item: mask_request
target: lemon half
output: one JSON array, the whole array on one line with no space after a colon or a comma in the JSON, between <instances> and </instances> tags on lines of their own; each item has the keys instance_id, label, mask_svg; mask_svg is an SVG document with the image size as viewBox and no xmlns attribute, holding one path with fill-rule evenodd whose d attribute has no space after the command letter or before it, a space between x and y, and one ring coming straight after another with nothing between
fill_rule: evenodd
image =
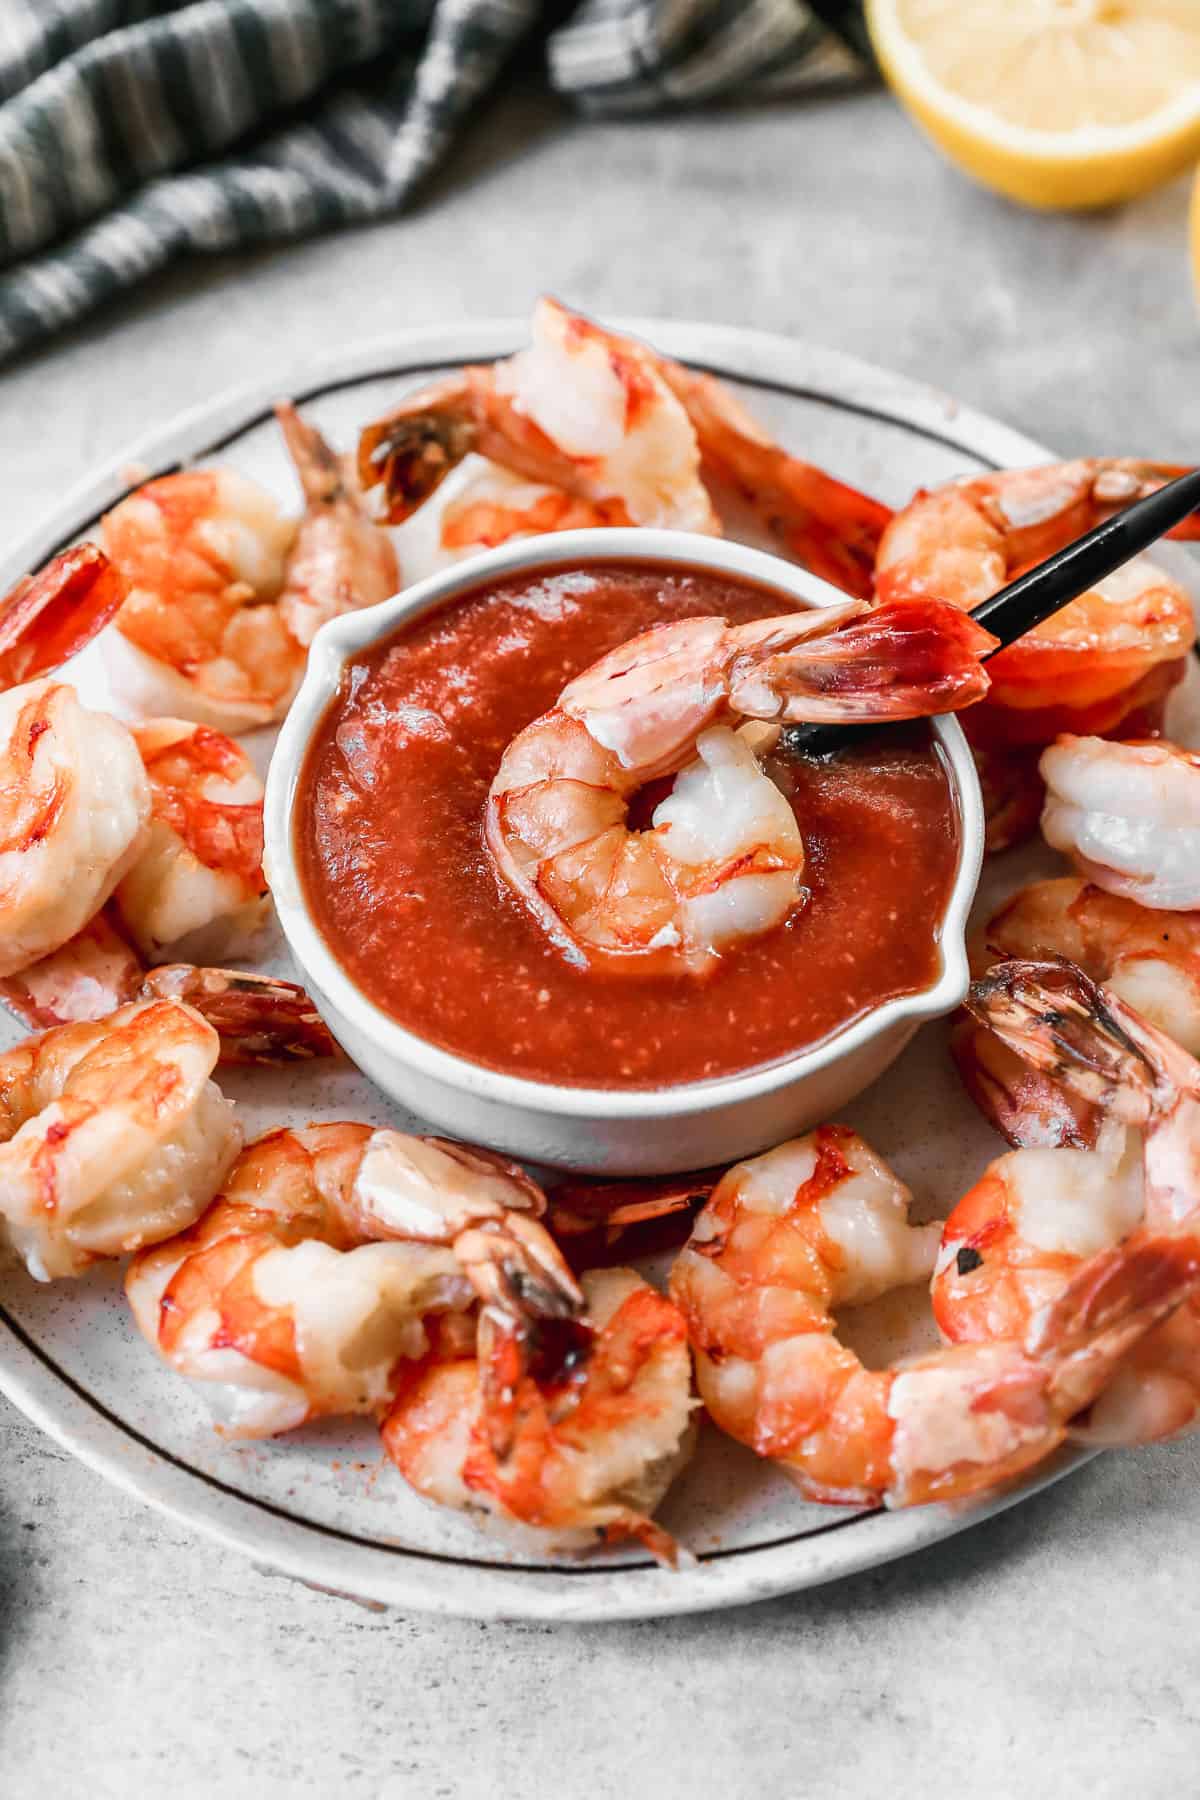
<instances>
[{"instance_id":1,"label":"lemon half","mask_svg":"<svg viewBox=\"0 0 1200 1800\"><path fill-rule=\"evenodd\" d=\"M1128 199L1173 175L1200 157L1200 0L868 0L868 24L879 61L893 90L933 141L963 170L1008 196L1040 208L1101 206Z\"/></svg>"}]
</instances>

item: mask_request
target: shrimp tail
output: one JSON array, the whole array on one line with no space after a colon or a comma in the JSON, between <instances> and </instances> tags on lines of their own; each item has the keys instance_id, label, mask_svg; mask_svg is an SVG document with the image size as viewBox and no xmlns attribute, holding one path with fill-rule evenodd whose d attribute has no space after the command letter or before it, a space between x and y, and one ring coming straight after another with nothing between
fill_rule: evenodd
<instances>
[{"instance_id":1,"label":"shrimp tail","mask_svg":"<svg viewBox=\"0 0 1200 1800\"><path fill-rule=\"evenodd\" d=\"M733 708L743 716L795 722L840 722L921 717L974 704L988 691L989 679L980 660L997 647L998 640L949 602L926 600L883 605L839 623L833 631L811 634L777 654L750 654L733 670L730 691Z\"/></svg>"},{"instance_id":2,"label":"shrimp tail","mask_svg":"<svg viewBox=\"0 0 1200 1800\"><path fill-rule=\"evenodd\" d=\"M1063 1292L1034 1316L1026 1343L1027 1350L1051 1368L1051 1386L1059 1412L1071 1417L1092 1404L1136 1345L1195 1291L1200 1272L1200 1239L1184 1235L1136 1237L1095 1255L1081 1267Z\"/></svg>"},{"instance_id":3,"label":"shrimp tail","mask_svg":"<svg viewBox=\"0 0 1200 1800\"><path fill-rule=\"evenodd\" d=\"M1010 959L999 963L972 985L965 1003L971 1015L1012 1049L1030 1068L1043 1072L1110 1117L1141 1124L1149 1115L1157 1075L1152 1060L1130 1031L1128 1011L1065 956L1041 961Z\"/></svg>"},{"instance_id":4,"label":"shrimp tail","mask_svg":"<svg viewBox=\"0 0 1200 1800\"><path fill-rule=\"evenodd\" d=\"M1014 1148L1043 1147L1094 1149L1098 1145L1102 1122L1101 1114L1083 1098L1065 1089L1042 1070L1031 1069L1011 1047L967 1014L955 1021L948 1044L962 1083L983 1116Z\"/></svg>"},{"instance_id":5,"label":"shrimp tail","mask_svg":"<svg viewBox=\"0 0 1200 1800\"><path fill-rule=\"evenodd\" d=\"M584 1308L583 1294L552 1239L536 1221L508 1212L502 1220L488 1220L459 1234L454 1245L456 1257L487 1308L517 1327L536 1320L559 1320L576 1318Z\"/></svg>"},{"instance_id":6,"label":"shrimp tail","mask_svg":"<svg viewBox=\"0 0 1200 1800\"><path fill-rule=\"evenodd\" d=\"M736 490L792 555L811 571L857 598L871 598L876 554L883 532L893 516L890 508L817 467L792 456L772 442L729 391L713 377L686 368L666 358L658 358L659 371L687 412L697 436L706 472Z\"/></svg>"},{"instance_id":7,"label":"shrimp tail","mask_svg":"<svg viewBox=\"0 0 1200 1800\"><path fill-rule=\"evenodd\" d=\"M633 1539L640 1543L662 1567L675 1571L698 1566L698 1558L653 1519L636 1512L623 1510L603 1527L603 1539L610 1544Z\"/></svg>"},{"instance_id":8,"label":"shrimp tail","mask_svg":"<svg viewBox=\"0 0 1200 1800\"><path fill-rule=\"evenodd\" d=\"M82 543L58 555L38 573L21 579L0 604L0 687L7 689L50 673L87 646L118 612L126 596L126 582L104 553L94 543Z\"/></svg>"},{"instance_id":9,"label":"shrimp tail","mask_svg":"<svg viewBox=\"0 0 1200 1800\"><path fill-rule=\"evenodd\" d=\"M313 424L302 417L291 402L279 401L274 409L287 449L301 484L305 500L312 506L331 505L348 493L347 472L342 459Z\"/></svg>"},{"instance_id":10,"label":"shrimp tail","mask_svg":"<svg viewBox=\"0 0 1200 1800\"><path fill-rule=\"evenodd\" d=\"M221 1061L227 1065L268 1065L340 1056L340 1049L303 986L271 976L182 964L164 964L148 972L141 986L141 996L174 998L186 1001L215 1027L221 1040Z\"/></svg>"},{"instance_id":11,"label":"shrimp tail","mask_svg":"<svg viewBox=\"0 0 1200 1800\"><path fill-rule=\"evenodd\" d=\"M576 1271L600 1266L619 1252L621 1260L676 1245L688 1236L697 1205L707 1201L723 1171L709 1170L687 1175L621 1182L563 1182L550 1193L547 1223Z\"/></svg>"},{"instance_id":12,"label":"shrimp tail","mask_svg":"<svg viewBox=\"0 0 1200 1800\"><path fill-rule=\"evenodd\" d=\"M365 427L359 438L357 458L358 478L364 491L383 486L386 519L391 524L401 523L432 495L452 469L478 446L479 426L469 369L407 395L392 411Z\"/></svg>"}]
</instances>

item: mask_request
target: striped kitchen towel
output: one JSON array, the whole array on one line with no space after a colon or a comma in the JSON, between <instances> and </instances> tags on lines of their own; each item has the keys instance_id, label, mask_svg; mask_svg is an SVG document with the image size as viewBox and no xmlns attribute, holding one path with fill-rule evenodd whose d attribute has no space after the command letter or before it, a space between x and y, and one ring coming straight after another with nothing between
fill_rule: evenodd
<instances>
[{"instance_id":1,"label":"striped kitchen towel","mask_svg":"<svg viewBox=\"0 0 1200 1800\"><path fill-rule=\"evenodd\" d=\"M520 57L540 56L555 89L591 114L635 113L729 96L777 95L854 80L870 66L856 0L0 0L0 360L53 332L185 252L232 250L400 210L444 151L467 114Z\"/></svg>"}]
</instances>

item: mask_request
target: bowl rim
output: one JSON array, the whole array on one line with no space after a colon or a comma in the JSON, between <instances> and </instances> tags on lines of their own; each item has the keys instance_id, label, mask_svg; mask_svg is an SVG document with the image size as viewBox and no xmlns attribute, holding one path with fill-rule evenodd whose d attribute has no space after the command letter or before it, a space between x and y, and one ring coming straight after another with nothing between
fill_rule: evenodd
<instances>
[{"instance_id":1,"label":"bowl rim","mask_svg":"<svg viewBox=\"0 0 1200 1800\"><path fill-rule=\"evenodd\" d=\"M845 604L847 594L780 556L727 539L647 527L593 527L512 540L436 571L374 606L330 620L319 629L310 648L303 682L281 726L268 771L264 803L264 867L282 929L300 968L346 1023L384 1053L431 1080L509 1109L595 1120L669 1119L734 1105L788 1088L865 1048L889 1031L944 1015L960 1002L970 981L964 934L984 858L984 814L978 775L962 728L950 713L929 720L947 766L959 820L959 855L954 880L939 922L937 975L926 988L881 1002L813 1046L744 1071L696 1081L627 1088L572 1085L506 1073L443 1048L411 1031L374 1002L341 965L309 910L294 850L295 807L301 775L313 737L338 690L347 661L410 621L493 578L579 564L642 562L725 574L775 590L802 608Z\"/></svg>"}]
</instances>

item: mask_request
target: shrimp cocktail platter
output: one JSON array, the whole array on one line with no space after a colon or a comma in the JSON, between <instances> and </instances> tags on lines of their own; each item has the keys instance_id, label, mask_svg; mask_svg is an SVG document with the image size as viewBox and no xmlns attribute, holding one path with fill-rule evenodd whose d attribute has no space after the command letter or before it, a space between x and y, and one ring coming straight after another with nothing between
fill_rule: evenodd
<instances>
[{"instance_id":1,"label":"shrimp cocktail platter","mask_svg":"<svg viewBox=\"0 0 1200 1800\"><path fill-rule=\"evenodd\" d=\"M801 1587L904 1554L1017 1501L1091 1456L1180 1435L1200 1422L1200 763L1190 553L1164 543L1002 650L971 611L1025 569L1171 478L1178 465L1121 458L1067 460L931 390L820 350L749 332L655 322L610 329L543 299L529 322L413 333L338 356L304 381L207 405L134 448L0 561L1 798L0 1388L101 1474L261 1562L367 1600L491 1617L602 1618L700 1610ZM824 747L806 726L866 726Z\"/></svg>"}]
</instances>

